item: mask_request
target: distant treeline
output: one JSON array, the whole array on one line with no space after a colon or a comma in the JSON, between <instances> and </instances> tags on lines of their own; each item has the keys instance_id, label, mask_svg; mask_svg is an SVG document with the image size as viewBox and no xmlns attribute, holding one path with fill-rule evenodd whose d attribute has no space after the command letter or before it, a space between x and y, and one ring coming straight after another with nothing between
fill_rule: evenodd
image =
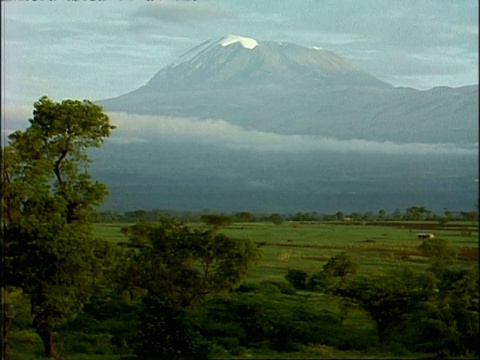
<instances>
[{"instance_id":1,"label":"distant treeline","mask_svg":"<svg viewBox=\"0 0 480 360\"><path fill-rule=\"evenodd\" d=\"M197 211L182 211L154 209L155 210L142 210L128 211L123 213L110 211L97 212L93 214L93 221L99 223L114 223L147 221L146 222L163 220L167 219L185 223L190 222L199 222L204 220L205 216L210 215L217 215L229 218L233 222L265 222L270 221L279 224L285 221L357 221L418 221L423 220L438 221L445 224L449 221L478 221L478 211L454 211L446 210L442 213L433 212L422 206L412 206L403 211L397 208L392 213L384 210L346 213L339 211L334 214L319 213L315 211L309 212L299 212L287 214L279 213L254 213L247 211L243 211L228 213L220 213L209 210Z\"/></svg>"}]
</instances>

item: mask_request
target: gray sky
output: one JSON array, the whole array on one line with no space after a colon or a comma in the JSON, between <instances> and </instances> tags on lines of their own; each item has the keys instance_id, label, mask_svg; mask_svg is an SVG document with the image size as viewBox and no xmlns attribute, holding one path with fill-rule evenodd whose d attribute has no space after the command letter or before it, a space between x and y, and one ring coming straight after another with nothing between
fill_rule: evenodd
<instances>
[{"instance_id":1,"label":"gray sky","mask_svg":"<svg viewBox=\"0 0 480 360\"><path fill-rule=\"evenodd\" d=\"M203 41L233 34L264 40L286 41L308 46L320 46L334 52L379 78L394 85L425 89L437 86L456 87L478 83L478 4L476 0L400 0L396 1L376 0L188 0L123 0L87 1L2 1L2 68L4 105L8 108L31 109L33 102L45 94L56 100L67 98L95 100L118 96L142 86L161 68L175 61L178 56Z\"/></svg>"}]
</instances>

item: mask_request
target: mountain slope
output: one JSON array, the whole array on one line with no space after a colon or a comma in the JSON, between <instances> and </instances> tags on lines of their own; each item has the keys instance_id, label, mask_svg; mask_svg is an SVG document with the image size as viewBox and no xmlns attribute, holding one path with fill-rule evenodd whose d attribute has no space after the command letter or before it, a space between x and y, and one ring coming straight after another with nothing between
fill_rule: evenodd
<instances>
[{"instance_id":1,"label":"mountain slope","mask_svg":"<svg viewBox=\"0 0 480 360\"><path fill-rule=\"evenodd\" d=\"M292 44L259 41L241 37L229 36L216 40L207 41L183 55L177 62L161 70L144 86L132 92L113 99L100 101L107 111L118 111L137 114L183 117L192 117L200 119L221 119L248 130L268 131L283 134L307 134L348 139L356 138L377 141L471 144L477 142L478 124L478 85L455 89L449 88L439 88L423 91L406 88L396 88L376 78L329 51L316 48L307 48Z\"/></svg>"},{"instance_id":2,"label":"mountain slope","mask_svg":"<svg viewBox=\"0 0 480 360\"><path fill-rule=\"evenodd\" d=\"M100 101L118 128L96 155L92 171L108 184L111 194L105 206L115 211L146 208L209 209L217 211L237 211L242 209L270 212L296 211L343 212L401 208L420 204L432 210L453 209L470 209L478 195L478 162L475 150L478 146L478 85L454 89L441 87L423 91L407 88L396 88L374 77L327 50L230 36L204 42L161 70L144 86L117 98Z\"/></svg>"},{"instance_id":3,"label":"mountain slope","mask_svg":"<svg viewBox=\"0 0 480 360\"><path fill-rule=\"evenodd\" d=\"M258 42L252 39L233 36L228 36L215 41L208 41L193 49L180 57L179 61L158 72L144 88L148 91L168 88L188 90L195 89L206 89L214 87L229 88L233 87L258 85L269 86L282 86L294 84L298 86L316 86L367 85L385 87L390 86L362 71L336 55L329 51L317 48L307 48L292 44L269 42Z\"/></svg>"}]
</instances>

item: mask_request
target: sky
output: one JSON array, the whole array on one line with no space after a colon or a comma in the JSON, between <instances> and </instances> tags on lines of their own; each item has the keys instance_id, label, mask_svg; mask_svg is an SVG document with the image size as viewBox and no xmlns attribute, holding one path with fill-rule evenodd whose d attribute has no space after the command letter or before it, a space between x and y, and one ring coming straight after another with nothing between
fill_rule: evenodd
<instances>
[{"instance_id":1,"label":"sky","mask_svg":"<svg viewBox=\"0 0 480 360\"><path fill-rule=\"evenodd\" d=\"M306 46L318 46L332 51L382 80L396 86L411 87L422 90L438 86L456 87L478 83L478 2L474 0L402 0L396 1L374 0L195 0L139 0L69 1L65 0L23 1L2 1L2 92L4 115L13 113L28 117L31 112L33 102L45 94L57 101L65 98L99 100L118 96L134 90L148 82L160 69L176 61L180 55L204 41L234 34L261 40L290 42Z\"/></svg>"}]
</instances>

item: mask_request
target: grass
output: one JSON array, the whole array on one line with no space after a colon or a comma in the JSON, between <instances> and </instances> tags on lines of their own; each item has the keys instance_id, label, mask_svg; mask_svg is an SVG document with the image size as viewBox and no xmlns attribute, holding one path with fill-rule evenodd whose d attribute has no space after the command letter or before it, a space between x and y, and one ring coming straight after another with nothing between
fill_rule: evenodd
<instances>
[{"instance_id":1,"label":"grass","mask_svg":"<svg viewBox=\"0 0 480 360\"><path fill-rule=\"evenodd\" d=\"M219 231L236 239L250 239L258 244L263 255L261 260L249 270L247 281L255 285L265 281L286 282L285 276L289 270L297 269L305 271L311 275L322 270L322 266L332 257L343 251L347 252L358 265L358 274L363 275L381 274L406 265L417 270L425 269L428 265L428 259L424 258L417 248L422 242L415 237L418 232L432 232L438 238L447 240L449 244L459 248L458 266L472 266L478 261L478 229L471 224L461 223L450 224L445 228L438 228L438 222L401 222L385 224L369 223L364 225L355 223L285 222L280 225L265 223L233 223ZM356 309L350 309L345 315L338 334L331 335L340 341L351 336L358 340L359 344L366 344L364 349L339 349L327 344L313 344L301 347L298 351L290 353L279 353L263 348L251 348L239 349L238 355L218 353L220 358L359 358L398 357L401 352L387 346L379 347L376 339L375 326L365 313ZM9 337L9 345L12 355L11 360L26 360L42 358L42 344L36 333L30 327L25 329L12 331ZM107 340L101 345L82 339L67 342L71 348L65 348L69 360L111 360L121 358L108 352ZM298 291L295 296L302 298L303 303L318 310L325 310L339 315L343 310L338 298L318 292ZM128 238L122 233L121 228L132 224L95 224L94 229L96 237L117 243L127 242ZM285 295L285 307L293 299ZM199 228L205 225L196 223L189 226ZM338 331L334 326L327 331ZM407 354L412 358L416 354Z\"/></svg>"},{"instance_id":2,"label":"grass","mask_svg":"<svg viewBox=\"0 0 480 360\"><path fill-rule=\"evenodd\" d=\"M124 235L121 231L122 227L132 225L130 224L113 224L97 223L93 225L94 229L95 236L102 239L119 243L124 242L128 242L128 237Z\"/></svg>"},{"instance_id":3,"label":"grass","mask_svg":"<svg viewBox=\"0 0 480 360\"><path fill-rule=\"evenodd\" d=\"M399 267L406 264L413 268L425 268L427 261L417 249L421 242L416 238L417 231L404 222L396 224L399 226L375 226L346 224L292 222L279 225L268 223L239 223L230 225L222 230L226 235L241 239L250 239L260 244L264 259L250 273L251 278L261 280L281 280L289 269L297 269L313 273L320 271L323 265L333 256L343 251L347 252L358 263L360 274L384 273L388 269ZM477 231L466 236L459 231L435 230L436 237L448 240L451 245L460 247L465 255L465 260L478 260L474 254L478 254ZM419 223L413 223L412 227L417 227Z\"/></svg>"},{"instance_id":4,"label":"grass","mask_svg":"<svg viewBox=\"0 0 480 360\"><path fill-rule=\"evenodd\" d=\"M478 229L471 222L450 222L446 228L439 229L437 221L411 222L371 222L366 224L338 222L285 222L279 225L268 222L250 223L233 223L219 230L231 238L248 239L258 243L263 254L261 262L250 269L248 280L254 282L269 281L283 281L286 273L292 269L302 270L312 274L321 270L323 265L332 257L345 250L358 264L359 273L365 275L378 274L405 265L417 269L425 268L427 261L417 249L421 242L416 236L419 230L432 232L438 238L447 240L450 244L459 248L460 265L478 261ZM121 233L121 228L130 224L95 224L94 230L98 237L115 242L125 242L129 239ZM202 223L187 224L193 228L205 227Z\"/></svg>"}]
</instances>

